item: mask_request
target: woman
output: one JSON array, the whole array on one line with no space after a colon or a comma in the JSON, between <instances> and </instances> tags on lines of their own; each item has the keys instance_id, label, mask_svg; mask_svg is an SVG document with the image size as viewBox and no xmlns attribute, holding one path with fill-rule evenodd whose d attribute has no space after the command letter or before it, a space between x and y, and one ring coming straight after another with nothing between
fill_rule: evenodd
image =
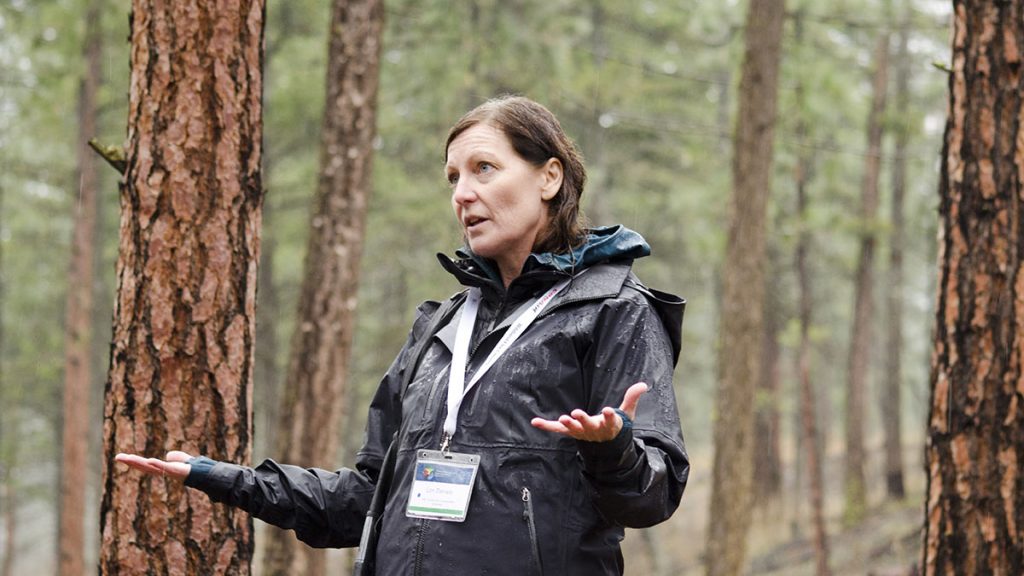
<instances>
[{"instance_id":1,"label":"woman","mask_svg":"<svg viewBox=\"0 0 1024 576\"><path fill-rule=\"evenodd\" d=\"M578 207L586 176L577 150L548 109L524 97L505 97L484 103L464 116L450 131L446 145L445 173L452 190L451 202L467 243L454 260L439 255L440 264L468 289L445 303L422 305L407 343L380 384L369 410L364 447L357 453L355 469L308 470L266 461L254 469L171 451L166 461L119 454L117 459L143 471L183 478L186 484L277 526L294 529L300 539L315 547L357 546L375 490L383 507L376 546L376 574L613 575L625 571L619 546L625 527L647 527L666 520L678 506L689 471L672 385L672 372L679 353L683 300L644 288L630 270L632 261L651 252L639 234L619 226L584 231Z\"/></svg>"}]
</instances>

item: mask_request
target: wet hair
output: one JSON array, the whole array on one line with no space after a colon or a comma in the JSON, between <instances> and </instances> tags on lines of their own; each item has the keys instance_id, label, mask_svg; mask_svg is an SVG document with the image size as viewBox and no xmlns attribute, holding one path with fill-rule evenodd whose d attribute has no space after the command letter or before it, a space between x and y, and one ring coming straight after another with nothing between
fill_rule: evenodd
<instances>
[{"instance_id":1,"label":"wet hair","mask_svg":"<svg viewBox=\"0 0 1024 576\"><path fill-rule=\"evenodd\" d=\"M522 96L502 96L485 102L467 113L450 129L445 146L445 160L447 161L448 147L460 134L477 125L487 125L499 130L507 137L516 153L526 161L537 167L543 166L550 158L557 158L562 165L563 177L559 191L549 202L549 226L533 248L535 252L565 253L580 245L585 239L585 219L581 211L580 202L586 180L586 173L581 154L575 144L565 133L556 117L541 104Z\"/></svg>"}]
</instances>

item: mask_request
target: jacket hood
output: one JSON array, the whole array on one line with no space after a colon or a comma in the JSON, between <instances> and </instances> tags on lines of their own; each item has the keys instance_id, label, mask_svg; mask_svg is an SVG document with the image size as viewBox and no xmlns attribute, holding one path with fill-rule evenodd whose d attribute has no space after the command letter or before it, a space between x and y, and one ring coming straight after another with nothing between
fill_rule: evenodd
<instances>
[{"instance_id":1,"label":"jacket hood","mask_svg":"<svg viewBox=\"0 0 1024 576\"><path fill-rule=\"evenodd\" d=\"M524 264L523 272L544 269L571 274L578 272L600 262L624 259L631 260L651 255L651 248L644 238L638 233L621 225L614 225L588 229L585 242L570 252L562 254L548 252L540 253L531 253ZM492 261L477 255L466 245L455 251L458 259L470 261L491 279L500 283L501 279L496 267Z\"/></svg>"}]
</instances>

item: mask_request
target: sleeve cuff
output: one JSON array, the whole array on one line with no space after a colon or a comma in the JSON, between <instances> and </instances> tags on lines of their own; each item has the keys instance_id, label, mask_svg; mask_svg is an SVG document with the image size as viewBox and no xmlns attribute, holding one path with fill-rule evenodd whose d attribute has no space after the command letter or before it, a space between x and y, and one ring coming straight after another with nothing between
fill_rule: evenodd
<instances>
[{"instance_id":1,"label":"sleeve cuff","mask_svg":"<svg viewBox=\"0 0 1024 576\"><path fill-rule=\"evenodd\" d=\"M590 442L582 441L578 442L578 450L588 473L599 476L612 475L633 468L639 458L639 454L634 445L633 428L633 421L621 410L615 409L624 424L616 438L606 442Z\"/></svg>"},{"instance_id":2,"label":"sleeve cuff","mask_svg":"<svg viewBox=\"0 0 1024 576\"><path fill-rule=\"evenodd\" d=\"M185 485L191 487L198 487L208 478L212 469L218 462L205 456L192 457L185 462L190 465L190 471L185 480Z\"/></svg>"}]
</instances>

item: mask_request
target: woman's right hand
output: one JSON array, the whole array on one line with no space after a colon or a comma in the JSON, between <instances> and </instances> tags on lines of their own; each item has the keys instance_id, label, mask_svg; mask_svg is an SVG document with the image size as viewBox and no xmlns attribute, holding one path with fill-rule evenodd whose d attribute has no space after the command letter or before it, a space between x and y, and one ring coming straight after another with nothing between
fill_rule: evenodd
<instances>
[{"instance_id":1,"label":"woman's right hand","mask_svg":"<svg viewBox=\"0 0 1024 576\"><path fill-rule=\"evenodd\" d=\"M191 465L185 462L193 457L185 452L173 450L167 453L164 460L156 458L148 458L133 454L118 453L115 457L115 461L123 463L130 467L148 474L168 477L184 481L191 471Z\"/></svg>"}]
</instances>

